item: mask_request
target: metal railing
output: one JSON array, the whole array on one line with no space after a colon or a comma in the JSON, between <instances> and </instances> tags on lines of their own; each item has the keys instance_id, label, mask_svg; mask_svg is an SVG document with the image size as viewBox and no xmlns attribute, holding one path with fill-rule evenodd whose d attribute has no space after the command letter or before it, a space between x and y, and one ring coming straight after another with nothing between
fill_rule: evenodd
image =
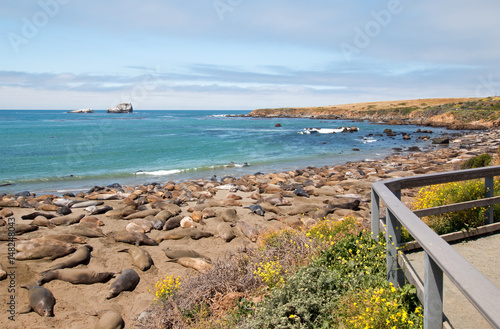
<instances>
[{"instance_id":1,"label":"metal railing","mask_svg":"<svg viewBox=\"0 0 500 329\"><path fill-rule=\"evenodd\" d=\"M386 211L387 269L387 279L395 285L403 286L405 282L405 275L398 252L401 256L401 227L404 226L425 252L424 262L425 268L423 292L419 296L424 307L424 329L443 328L443 272L450 279L461 292L473 305L493 328L500 328L500 289L487 278L452 247L423 222L419 217L444 213L476 207L488 207L486 214L486 224L493 224L493 205L500 202L500 197L493 197L493 178L500 175L500 166L400 178L383 181L372 184L371 216L372 226L372 237L377 238L379 234L380 212L380 199L385 205ZM485 178L485 199L421 210L413 212L401 202L401 190L411 188L474 179Z\"/></svg>"}]
</instances>

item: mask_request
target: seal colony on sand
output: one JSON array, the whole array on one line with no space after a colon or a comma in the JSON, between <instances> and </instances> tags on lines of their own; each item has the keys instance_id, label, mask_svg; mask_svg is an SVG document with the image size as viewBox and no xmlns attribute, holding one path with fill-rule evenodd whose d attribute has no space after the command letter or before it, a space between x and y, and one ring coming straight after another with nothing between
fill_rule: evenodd
<instances>
[{"instance_id":1,"label":"seal colony on sand","mask_svg":"<svg viewBox=\"0 0 500 329\"><path fill-rule=\"evenodd\" d=\"M16 327L52 327L71 328L106 327L107 320L115 327L133 326L135 320L152 302L156 282L170 275L179 276L181 281L200 272L209 270L220 256L252 248L261 235L273 230L288 228L301 229L327 218L338 220L351 215L368 225L370 217L370 189L373 182L385 179L458 169L463 162L472 157L485 153L496 154L500 143L500 131L492 130L473 134L450 136L448 145L434 147L422 152L396 152L384 159L359 161L328 167L312 167L277 173L247 175L240 177L146 184L133 187L122 186L118 184L108 187L96 187L86 193L36 196L26 193L0 196L0 213L6 223L9 218L15 218L15 245L43 258L19 257L15 260L17 284L35 288L15 291L19 302L31 300L32 296L42 295L29 303L35 312L16 315ZM5 280L7 269L9 228L5 225L0 227L0 249L4 270L0 271L0 291L7 291L10 280ZM46 317L36 310L37 300L44 300L55 317ZM0 294L0 312L7 312L8 294ZM409 189L402 194L403 201L409 202L417 192ZM0 326L9 328L13 324L2 316ZM56 212L63 207L68 207L72 212L61 216ZM64 258L53 260L55 248L63 248L57 255ZM132 223L137 231L129 232L125 228ZM37 210L42 203L47 210Z\"/></svg>"}]
</instances>

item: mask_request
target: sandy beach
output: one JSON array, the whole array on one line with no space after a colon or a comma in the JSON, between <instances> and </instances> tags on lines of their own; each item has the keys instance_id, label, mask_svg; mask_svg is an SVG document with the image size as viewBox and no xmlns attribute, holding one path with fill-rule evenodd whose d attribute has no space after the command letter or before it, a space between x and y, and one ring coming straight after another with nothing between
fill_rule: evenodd
<instances>
[{"instance_id":1,"label":"sandy beach","mask_svg":"<svg viewBox=\"0 0 500 329\"><path fill-rule=\"evenodd\" d=\"M222 256L255 246L259 234L285 228L299 229L325 218L340 220L347 216L357 217L369 227L370 213L370 187L373 182L385 179L459 169L461 163L470 158L484 153L497 154L500 143L500 130L491 130L450 137L450 144L437 145L425 152L397 152L381 160L351 162L337 166L316 168L310 167L288 172L247 175L239 178L227 177L215 181L201 180L180 183L166 182L156 185L129 187L124 186L106 187L73 196L22 196L4 195L0 201L0 214L4 219L0 228L0 263L12 276L0 281L0 326L4 328L93 328L99 319L87 313L111 309L120 313L127 328L132 328L135 320L153 301L155 283L166 276L174 275L183 278L198 274L197 270L169 260L163 249L192 249L212 261ZM14 242L18 248L24 241L63 233L83 236L92 248L90 262L78 265L75 269L88 269L98 272L115 272L115 278L103 283L77 284L56 280L42 284L55 296L54 317L43 317L34 312L15 315L15 321L9 320L9 299L14 299L17 313L28 303L28 291L20 287L40 279L41 273L69 258L72 254L52 260L48 259L16 260L10 264L8 258L8 241L4 241L13 217L16 224L31 224L33 219L22 219L36 212L52 216L37 218L38 222L55 227L35 226L33 231L22 234L16 233ZM131 247L134 243L117 242L116 232L137 231L139 226L151 240L159 241L158 245L140 245L141 249L149 253L155 265L144 271L135 266L129 252L118 252ZM116 298L106 299L110 286L124 269L133 269L141 279L133 291L123 291ZM63 218L55 212L61 208L55 204L62 199L74 201L69 217ZM233 239L222 239L221 222L232 228L235 235ZM93 216L104 225L94 227L81 219L82 215L86 218ZM75 207L78 202L99 201L95 208ZM417 191L405 191L402 199L409 203ZM258 214L257 208L249 209L253 205L260 205L265 214ZM148 228L145 222L154 223L160 229ZM8 293L10 284L15 285L15 292ZM89 237L91 230L101 237ZM104 212L92 215L91 211ZM158 225L158 220L168 223ZM82 244L72 244L75 249Z\"/></svg>"}]
</instances>

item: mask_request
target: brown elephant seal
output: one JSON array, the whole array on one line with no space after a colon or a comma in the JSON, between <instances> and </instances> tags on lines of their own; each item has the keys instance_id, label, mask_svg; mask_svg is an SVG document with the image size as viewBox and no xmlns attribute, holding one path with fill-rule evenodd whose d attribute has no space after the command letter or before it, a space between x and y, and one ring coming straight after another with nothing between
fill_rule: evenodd
<instances>
[{"instance_id":1,"label":"brown elephant seal","mask_svg":"<svg viewBox=\"0 0 500 329\"><path fill-rule=\"evenodd\" d=\"M44 244L31 249L25 250L21 252L16 253L14 257L17 260L31 260L35 259L48 258L52 260L62 257L74 252L76 249L72 246L63 246L47 244Z\"/></svg>"},{"instance_id":2,"label":"brown elephant seal","mask_svg":"<svg viewBox=\"0 0 500 329\"><path fill-rule=\"evenodd\" d=\"M33 311L44 317L53 317L54 313L53 311L56 300L53 295L51 291L46 288L42 287L38 285L21 286L29 291L28 297L29 301L29 305L25 309L20 311L19 313L28 313Z\"/></svg>"},{"instance_id":3,"label":"brown elephant seal","mask_svg":"<svg viewBox=\"0 0 500 329\"><path fill-rule=\"evenodd\" d=\"M70 214L72 215L61 216L59 217L55 217L51 219L50 220L53 225L59 226L66 225L70 225L78 223L85 215L83 214L78 215Z\"/></svg>"},{"instance_id":4,"label":"brown elephant seal","mask_svg":"<svg viewBox=\"0 0 500 329\"><path fill-rule=\"evenodd\" d=\"M91 256L91 252L93 249L93 247L89 245L85 245L79 247L73 254L66 259L46 270L49 271L66 268L71 268L81 264L87 265L89 263Z\"/></svg>"},{"instance_id":5,"label":"brown elephant seal","mask_svg":"<svg viewBox=\"0 0 500 329\"><path fill-rule=\"evenodd\" d=\"M257 227L253 225L251 225L244 221L240 221L238 224L241 231L245 236L253 242L256 242L258 238L259 234L259 231Z\"/></svg>"},{"instance_id":6,"label":"brown elephant seal","mask_svg":"<svg viewBox=\"0 0 500 329\"><path fill-rule=\"evenodd\" d=\"M178 264L183 265L181 266L192 268L202 273L203 273L212 268L213 266L214 265L210 264L203 259L202 258L182 257L175 260Z\"/></svg>"},{"instance_id":7,"label":"brown elephant seal","mask_svg":"<svg viewBox=\"0 0 500 329\"><path fill-rule=\"evenodd\" d=\"M267 202L275 206L290 206L291 204L291 202L287 200L282 197L274 196L276 197L270 197L263 200L263 202Z\"/></svg>"},{"instance_id":8,"label":"brown elephant seal","mask_svg":"<svg viewBox=\"0 0 500 329\"><path fill-rule=\"evenodd\" d=\"M136 212L127 216L122 219L126 220L130 220L140 218L144 218L151 215L154 216L156 215L161 211L157 209L148 209L150 210L145 210Z\"/></svg>"},{"instance_id":9,"label":"brown elephant seal","mask_svg":"<svg viewBox=\"0 0 500 329\"><path fill-rule=\"evenodd\" d=\"M125 327L124 321L120 313L116 311L112 310L106 310L98 312L95 311L86 313L93 316L97 316L99 319L94 328L97 329L121 329Z\"/></svg>"},{"instance_id":10,"label":"brown elephant seal","mask_svg":"<svg viewBox=\"0 0 500 329\"><path fill-rule=\"evenodd\" d=\"M105 234L98 228L93 229L86 226L85 225L79 223L79 224L72 225L65 228L63 232L66 234L71 234L78 235L86 237L93 238L105 237Z\"/></svg>"},{"instance_id":11,"label":"brown elephant seal","mask_svg":"<svg viewBox=\"0 0 500 329\"><path fill-rule=\"evenodd\" d=\"M262 202L260 205L264 211L269 212L276 213L274 214L280 215L281 213L280 209L277 207L267 202Z\"/></svg>"},{"instance_id":12,"label":"brown elephant seal","mask_svg":"<svg viewBox=\"0 0 500 329\"><path fill-rule=\"evenodd\" d=\"M62 241L56 240L52 240L40 238L34 238L36 239L26 240L21 240L17 243L16 244L15 249L19 252L37 248L43 245L50 245L55 246L70 247L71 245L72 244Z\"/></svg>"},{"instance_id":13,"label":"brown elephant seal","mask_svg":"<svg viewBox=\"0 0 500 329\"><path fill-rule=\"evenodd\" d=\"M96 217L92 216L86 216L80 220L80 223L92 223L96 225L97 226L104 226L104 224L101 220Z\"/></svg>"},{"instance_id":14,"label":"brown elephant seal","mask_svg":"<svg viewBox=\"0 0 500 329\"><path fill-rule=\"evenodd\" d=\"M125 230L128 232L135 233L143 233L145 232L144 229L137 224L133 222L126 224Z\"/></svg>"},{"instance_id":15,"label":"brown elephant seal","mask_svg":"<svg viewBox=\"0 0 500 329\"><path fill-rule=\"evenodd\" d=\"M219 215L223 221L228 222L236 222L238 219L237 213L235 209L223 209L219 214Z\"/></svg>"},{"instance_id":16,"label":"brown elephant seal","mask_svg":"<svg viewBox=\"0 0 500 329\"><path fill-rule=\"evenodd\" d=\"M145 250L139 247L133 246L123 249L117 251L120 252L127 252L131 255L132 259L134 265L143 271L145 271L149 269L154 263L149 253Z\"/></svg>"},{"instance_id":17,"label":"brown elephant seal","mask_svg":"<svg viewBox=\"0 0 500 329\"><path fill-rule=\"evenodd\" d=\"M145 233L146 233L150 232L153 226L151 222L146 219L142 218L136 218L138 219L133 219L132 223L134 223L141 227Z\"/></svg>"},{"instance_id":18,"label":"brown elephant seal","mask_svg":"<svg viewBox=\"0 0 500 329\"><path fill-rule=\"evenodd\" d=\"M178 231L174 232L169 232L165 234L162 235L162 236L155 239L158 243L160 243L165 240L179 240L184 238L188 235L184 234L183 234Z\"/></svg>"},{"instance_id":19,"label":"brown elephant seal","mask_svg":"<svg viewBox=\"0 0 500 329\"><path fill-rule=\"evenodd\" d=\"M85 244L87 242L85 238L83 237L72 234L50 234L52 235L47 235L37 239L50 240L57 240L69 243Z\"/></svg>"},{"instance_id":20,"label":"brown elephant seal","mask_svg":"<svg viewBox=\"0 0 500 329\"><path fill-rule=\"evenodd\" d=\"M236 235L230 223L225 222L221 222L217 227L218 233L221 238L226 242L230 242L232 240L236 237Z\"/></svg>"},{"instance_id":21,"label":"brown elephant seal","mask_svg":"<svg viewBox=\"0 0 500 329\"><path fill-rule=\"evenodd\" d=\"M39 227L35 225L27 224L15 224L14 228L15 236L21 235L25 233L30 232L37 230L38 230ZM12 237L12 231L9 232L9 230L10 226L4 226L0 227L0 241L9 241L9 233L10 233Z\"/></svg>"},{"instance_id":22,"label":"brown elephant seal","mask_svg":"<svg viewBox=\"0 0 500 329\"><path fill-rule=\"evenodd\" d=\"M212 237L213 235L212 233L200 230L201 229L193 228L186 228L187 234L188 234L190 238L194 240L198 240L202 238Z\"/></svg>"},{"instance_id":23,"label":"brown elephant seal","mask_svg":"<svg viewBox=\"0 0 500 329\"><path fill-rule=\"evenodd\" d=\"M60 269L58 270L48 271L41 274L41 279L36 283L39 285L55 280L59 280L68 282L74 284L84 284L105 283L109 281L116 274L112 272L96 272L92 270L88 269Z\"/></svg>"},{"instance_id":24,"label":"brown elephant seal","mask_svg":"<svg viewBox=\"0 0 500 329\"><path fill-rule=\"evenodd\" d=\"M126 269L121 273L115 281L111 284L109 293L106 298L109 299L113 298L119 295L123 291L133 291L139 282L140 278L136 271L132 269Z\"/></svg>"},{"instance_id":25,"label":"brown elephant seal","mask_svg":"<svg viewBox=\"0 0 500 329\"><path fill-rule=\"evenodd\" d=\"M42 216L38 216L30 223L33 225L40 226L38 227L43 226L49 228L54 228L55 226L50 220Z\"/></svg>"},{"instance_id":26,"label":"brown elephant seal","mask_svg":"<svg viewBox=\"0 0 500 329\"><path fill-rule=\"evenodd\" d=\"M158 245L158 242L148 237L146 234L142 233L123 231L119 231L111 234L111 236L114 240L118 242L122 242L137 245L135 246L144 245L149 245L154 246Z\"/></svg>"}]
</instances>

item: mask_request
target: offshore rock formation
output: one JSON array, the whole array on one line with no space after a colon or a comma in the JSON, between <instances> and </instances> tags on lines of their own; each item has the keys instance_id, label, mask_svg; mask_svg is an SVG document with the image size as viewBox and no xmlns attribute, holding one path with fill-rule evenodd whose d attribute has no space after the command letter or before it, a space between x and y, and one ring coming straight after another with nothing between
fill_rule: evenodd
<instances>
[{"instance_id":1,"label":"offshore rock formation","mask_svg":"<svg viewBox=\"0 0 500 329\"><path fill-rule=\"evenodd\" d=\"M107 110L107 113L131 113L133 112L133 108L131 103L119 103L115 108L111 108Z\"/></svg>"},{"instance_id":2,"label":"offshore rock formation","mask_svg":"<svg viewBox=\"0 0 500 329\"><path fill-rule=\"evenodd\" d=\"M94 113L93 109L87 108L83 109L74 110L67 112L68 113Z\"/></svg>"}]
</instances>

